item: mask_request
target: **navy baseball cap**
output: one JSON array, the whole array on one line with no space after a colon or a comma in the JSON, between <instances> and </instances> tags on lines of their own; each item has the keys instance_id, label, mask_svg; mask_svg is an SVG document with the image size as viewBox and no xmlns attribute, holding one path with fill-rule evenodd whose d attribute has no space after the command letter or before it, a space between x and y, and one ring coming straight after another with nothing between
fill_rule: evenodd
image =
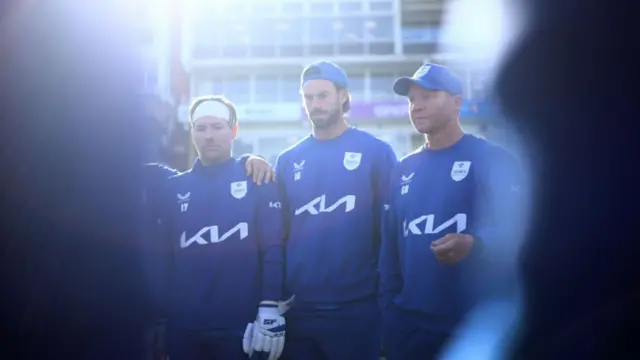
<instances>
[{"instance_id":1,"label":"navy baseball cap","mask_svg":"<svg viewBox=\"0 0 640 360\"><path fill-rule=\"evenodd\" d=\"M306 66L302 73L300 83L301 89L309 80L316 80L320 79L329 81L333 83L337 86L347 88L348 86L348 78L345 71L335 63L328 61L317 61Z\"/></svg>"},{"instance_id":2,"label":"navy baseball cap","mask_svg":"<svg viewBox=\"0 0 640 360\"><path fill-rule=\"evenodd\" d=\"M416 71L412 77L403 77L396 80L393 86L394 93L403 96L407 96L412 85L416 85L429 90L436 90L445 91L453 95L461 95L463 87L462 81L458 76L442 65L432 64L424 64Z\"/></svg>"}]
</instances>

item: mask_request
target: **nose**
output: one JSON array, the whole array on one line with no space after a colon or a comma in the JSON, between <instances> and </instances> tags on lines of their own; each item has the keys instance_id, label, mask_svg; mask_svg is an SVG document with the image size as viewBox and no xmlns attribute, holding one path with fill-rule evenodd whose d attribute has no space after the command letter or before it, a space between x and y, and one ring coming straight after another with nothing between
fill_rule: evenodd
<instances>
[{"instance_id":1,"label":"nose","mask_svg":"<svg viewBox=\"0 0 640 360\"><path fill-rule=\"evenodd\" d=\"M425 108L424 104L419 102L412 102L410 105L410 110L413 112L418 112L424 110Z\"/></svg>"},{"instance_id":2,"label":"nose","mask_svg":"<svg viewBox=\"0 0 640 360\"><path fill-rule=\"evenodd\" d=\"M209 129L209 130L206 131L204 135L205 140L210 141L214 139L214 131L213 131Z\"/></svg>"},{"instance_id":3,"label":"nose","mask_svg":"<svg viewBox=\"0 0 640 360\"><path fill-rule=\"evenodd\" d=\"M309 107L312 111L316 112L314 111L322 110L321 102L316 96L309 101Z\"/></svg>"}]
</instances>

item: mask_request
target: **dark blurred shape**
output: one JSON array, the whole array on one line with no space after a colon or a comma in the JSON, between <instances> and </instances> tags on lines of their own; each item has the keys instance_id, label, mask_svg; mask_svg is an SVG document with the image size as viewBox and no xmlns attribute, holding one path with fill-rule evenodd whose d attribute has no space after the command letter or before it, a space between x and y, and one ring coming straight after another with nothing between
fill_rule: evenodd
<instances>
[{"instance_id":1,"label":"dark blurred shape","mask_svg":"<svg viewBox=\"0 0 640 360\"><path fill-rule=\"evenodd\" d=\"M638 63L637 42L628 37L634 27L634 13L617 2L564 0L560 1L525 1L531 21L525 32L508 55L497 79L497 91L507 116L531 145L534 198L533 226L522 252L526 297L526 312L520 341L516 345L514 359L627 359L637 357L637 324L633 323L632 309L639 303L638 292L639 279L632 269L638 265L637 239L638 191L640 185L635 157L638 152Z\"/></svg>"},{"instance_id":2,"label":"dark blurred shape","mask_svg":"<svg viewBox=\"0 0 640 360\"><path fill-rule=\"evenodd\" d=\"M0 9L0 116L3 126L0 138L0 208L1 266L0 331L3 337L0 347L0 359L140 359L143 353L143 332L148 320L144 310L148 303L140 261L141 251L138 243L142 189L141 165L148 156L144 150L147 122L143 121L143 108L138 93L141 70L132 44L126 43L132 30L123 24L129 19L115 8L124 4L120 1L10 1Z\"/></svg>"}]
</instances>

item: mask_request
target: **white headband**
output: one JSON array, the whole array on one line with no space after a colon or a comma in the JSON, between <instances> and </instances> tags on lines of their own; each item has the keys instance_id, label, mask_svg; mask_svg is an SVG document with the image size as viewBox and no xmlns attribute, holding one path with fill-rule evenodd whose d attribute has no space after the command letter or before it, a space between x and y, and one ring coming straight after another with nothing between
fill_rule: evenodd
<instances>
[{"instance_id":1,"label":"white headband","mask_svg":"<svg viewBox=\"0 0 640 360\"><path fill-rule=\"evenodd\" d=\"M209 116L224 119L229 122L231 122L231 112L228 106L218 101L213 100L209 100L203 102L197 106L193 113L192 118L194 122L199 118Z\"/></svg>"}]
</instances>

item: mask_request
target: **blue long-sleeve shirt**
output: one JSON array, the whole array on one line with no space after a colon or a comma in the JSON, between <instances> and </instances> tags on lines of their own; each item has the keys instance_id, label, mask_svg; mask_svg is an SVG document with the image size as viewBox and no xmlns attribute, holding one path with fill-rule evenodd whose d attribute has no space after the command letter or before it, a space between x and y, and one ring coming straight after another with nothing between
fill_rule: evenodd
<instances>
[{"instance_id":1,"label":"blue long-sleeve shirt","mask_svg":"<svg viewBox=\"0 0 640 360\"><path fill-rule=\"evenodd\" d=\"M284 234L282 210L277 187L274 183L257 186L247 176L243 160L231 159L221 164L204 167L197 161L192 169L169 179L165 201L165 214L162 222L167 234L171 253L169 322L175 327L206 331L240 331L255 318L258 304L263 299L282 300L284 273L283 252Z\"/></svg>"},{"instance_id":2,"label":"blue long-sleeve shirt","mask_svg":"<svg viewBox=\"0 0 640 360\"><path fill-rule=\"evenodd\" d=\"M383 218L383 241L380 259L381 287L381 299L383 306L393 305L412 314L425 326L449 331L483 294L494 288L496 281L512 281L513 267L504 265L513 263L515 255L513 249L514 236L521 225L520 171L514 158L504 149L471 135L466 135L458 142L447 149L433 150L424 147L402 159L393 172ZM449 233L461 233L473 235L475 241L470 255L455 266L439 264L431 249L431 243ZM509 276L499 277L500 271L511 271Z\"/></svg>"},{"instance_id":3,"label":"blue long-sleeve shirt","mask_svg":"<svg viewBox=\"0 0 640 360\"><path fill-rule=\"evenodd\" d=\"M390 146L381 140L365 132L351 128L338 137L328 140L318 140L310 135L278 156L276 165L277 181L281 189L288 228L288 238L286 250L287 268L286 286L289 293L296 294L296 304L336 304L375 296L378 282L377 265L380 241L380 215L391 171L397 160Z\"/></svg>"}]
</instances>

